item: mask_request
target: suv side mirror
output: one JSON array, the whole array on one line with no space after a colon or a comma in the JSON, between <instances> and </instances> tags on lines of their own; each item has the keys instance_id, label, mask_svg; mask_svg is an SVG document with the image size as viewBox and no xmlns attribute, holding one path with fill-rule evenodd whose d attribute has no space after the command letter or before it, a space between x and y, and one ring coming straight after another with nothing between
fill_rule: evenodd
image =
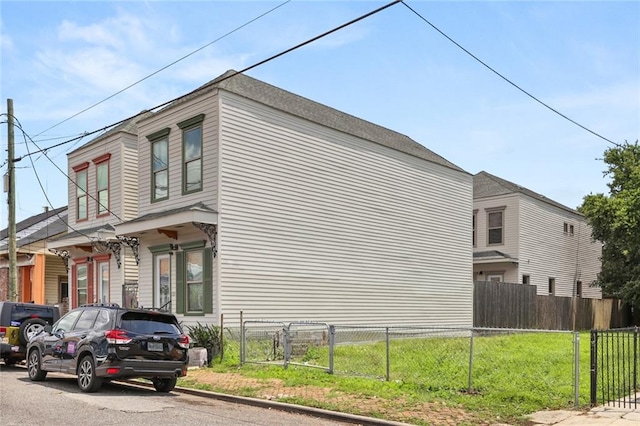
<instances>
[{"instance_id":1,"label":"suv side mirror","mask_svg":"<svg viewBox=\"0 0 640 426\"><path fill-rule=\"evenodd\" d=\"M48 324L44 326L44 331L49 334L51 334L52 328L52 326Z\"/></svg>"}]
</instances>

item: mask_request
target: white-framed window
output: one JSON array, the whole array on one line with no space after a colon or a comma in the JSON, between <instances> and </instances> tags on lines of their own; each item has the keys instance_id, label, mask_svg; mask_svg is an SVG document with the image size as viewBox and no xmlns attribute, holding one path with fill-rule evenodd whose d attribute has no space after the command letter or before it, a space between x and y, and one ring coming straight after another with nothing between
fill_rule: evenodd
<instances>
[{"instance_id":1,"label":"white-framed window","mask_svg":"<svg viewBox=\"0 0 640 426\"><path fill-rule=\"evenodd\" d=\"M96 167L96 216L104 216L109 214L110 210L110 199L109 195L110 177L110 161L111 154L108 153L92 160Z\"/></svg>"},{"instance_id":2,"label":"white-framed window","mask_svg":"<svg viewBox=\"0 0 640 426\"><path fill-rule=\"evenodd\" d=\"M98 278L98 303L110 303L110 268L109 261L102 261L97 264Z\"/></svg>"},{"instance_id":3,"label":"white-framed window","mask_svg":"<svg viewBox=\"0 0 640 426\"><path fill-rule=\"evenodd\" d=\"M75 175L75 191L76 195L75 199L76 203L76 221L83 221L88 219L88 197L87 193L88 185L88 169L89 163L84 163L73 168Z\"/></svg>"},{"instance_id":4,"label":"white-framed window","mask_svg":"<svg viewBox=\"0 0 640 426\"><path fill-rule=\"evenodd\" d=\"M504 215L505 207L486 209L487 217L487 245L500 245L504 244Z\"/></svg>"},{"instance_id":5,"label":"white-framed window","mask_svg":"<svg viewBox=\"0 0 640 426\"><path fill-rule=\"evenodd\" d=\"M80 264L76 266L76 292L75 296L77 303L77 307L88 303L88 264Z\"/></svg>"},{"instance_id":6,"label":"white-framed window","mask_svg":"<svg viewBox=\"0 0 640 426\"><path fill-rule=\"evenodd\" d=\"M157 301L154 305L161 311L171 312L171 256L168 252L163 254L159 254L155 256L155 271L154 275L155 279L155 300Z\"/></svg>"},{"instance_id":7,"label":"white-framed window","mask_svg":"<svg viewBox=\"0 0 640 426\"><path fill-rule=\"evenodd\" d=\"M150 152L151 150L151 201L154 202L164 200L169 198L169 137L170 129L166 128L147 136L147 138L151 143Z\"/></svg>"}]
</instances>

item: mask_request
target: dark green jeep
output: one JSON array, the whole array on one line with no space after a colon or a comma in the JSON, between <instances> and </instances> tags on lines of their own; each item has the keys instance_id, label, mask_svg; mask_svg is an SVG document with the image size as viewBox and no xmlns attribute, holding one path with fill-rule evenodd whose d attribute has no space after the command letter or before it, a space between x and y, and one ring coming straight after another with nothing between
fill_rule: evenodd
<instances>
[{"instance_id":1,"label":"dark green jeep","mask_svg":"<svg viewBox=\"0 0 640 426\"><path fill-rule=\"evenodd\" d=\"M0 358L3 359L6 365L12 365L25 359L26 351L26 346L31 337L39 333L47 324L51 325L60 318L59 310L57 306L35 304L33 303L21 303L4 301L0 303Z\"/></svg>"}]
</instances>

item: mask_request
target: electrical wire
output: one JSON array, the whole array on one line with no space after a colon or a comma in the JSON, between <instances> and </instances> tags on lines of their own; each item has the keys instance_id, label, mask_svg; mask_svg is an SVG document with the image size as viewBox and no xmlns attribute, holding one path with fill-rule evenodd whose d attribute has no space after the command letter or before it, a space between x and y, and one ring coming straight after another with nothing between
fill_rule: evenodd
<instances>
[{"instance_id":1,"label":"electrical wire","mask_svg":"<svg viewBox=\"0 0 640 426\"><path fill-rule=\"evenodd\" d=\"M402 1L403 5L439 33L475 60L495 74L514 87L532 99L568 121L594 135L618 147L622 147L623 146L601 135L570 118L544 102L519 86L490 66L450 37L410 6L403 0Z\"/></svg>"},{"instance_id":2,"label":"electrical wire","mask_svg":"<svg viewBox=\"0 0 640 426\"><path fill-rule=\"evenodd\" d=\"M256 63L241 70L207 84L154 107L147 110L152 112L171 104L178 100L189 96L202 90L212 84L217 84L230 78L236 75L241 74L258 66L266 63L292 51L311 43L353 24L380 12L398 3L402 3L402 0L394 0L389 3L324 33L323 33L297 45ZM77 137L30 153L22 156L15 160L18 161L25 157L50 150L90 135L107 130L132 119L140 114L132 116L91 132L86 132L82 135Z\"/></svg>"},{"instance_id":3,"label":"electrical wire","mask_svg":"<svg viewBox=\"0 0 640 426\"><path fill-rule=\"evenodd\" d=\"M57 217L71 230L93 242L96 239L75 228L57 212L47 193L36 169L34 160L29 156L35 177L44 196L49 206L55 212ZM29 141L38 148L38 146L23 128L19 120L14 115L14 120L17 124L16 126L21 132L25 141L25 147L29 153ZM107 209L106 210L120 221L122 221L121 218L107 207L103 205L94 197L89 192L85 192L86 195ZM75 181L74 181L54 163L52 162L61 173L71 182L77 187L80 188Z\"/></svg>"},{"instance_id":4,"label":"electrical wire","mask_svg":"<svg viewBox=\"0 0 640 426\"><path fill-rule=\"evenodd\" d=\"M34 136L36 137L64 123L101 104L109 100L142 82L148 79L172 66L193 55L215 43L238 31L290 2L292 0L287 0L282 3L228 32L214 40L163 67L125 87L117 92L86 108Z\"/></svg>"}]
</instances>

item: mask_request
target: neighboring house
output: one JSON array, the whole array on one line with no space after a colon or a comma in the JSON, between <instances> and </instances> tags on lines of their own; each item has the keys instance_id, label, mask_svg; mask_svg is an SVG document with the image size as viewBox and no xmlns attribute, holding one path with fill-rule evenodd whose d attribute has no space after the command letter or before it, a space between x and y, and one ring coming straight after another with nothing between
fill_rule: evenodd
<instances>
[{"instance_id":1,"label":"neighboring house","mask_svg":"<svg viewBox=\"0 0 640 426\"><path fill-rule=\"evenodd\" d=\"M116 237L113 225L137 217L137 178L138 162L136 121L145 115L144 113L123 123L68 154L68 199L69 203L68 232L63 236L49 241L47 247L65 259L69 264L71 282L70 297L70 307L90 303L112 303L135 305L138 276L138 250L137 241ZM132 294L126 294L129 287L133 288Z\"/></svg>"},{"instance_id":2,"label":"neighboring house","mask_svg":"<svg viewBox=\"0 0 640 426\"><path fill-rule=\"evenodd\" d=\"M67 207L61 207L32 216L16 224L16 250L17 302L34 302L40 304L64 304L68 295L68 281L67 270L63 259L49 252L46 248L46 242L50 239L66 233ZM13 300L10 290L9 279L9 248L8 229L3 229L0 233L0 300Z\"/></svg>"},{"instance_id":3,"label":"neighboring house","mask_svg":"<svg viewBox=\"0 0 640 426\"><path fill-rule=\"evenodd\" d=\"M238 325L242 313L244 320L317 321L344 324L472 326L472 252L471 247L472 175L407 137L241 74L231 71L137 122L139 157L138 217L115 225L115 235L139 241L139 301L144 307L171 310L186 324L199 322L218 323L223 313L225 325ZM71 168L114 149L84 147L83 160L72 156Z\"/></svg>"},{"instance_id":4,"label":"neighboring house","mask_svg":"<svg viewBox=\"0 0 640 426\"><path fill-rule=\"evenodd\" d=\"M474 186L473 237L474 279L480 281L496 281L536 285L538 295L575 296L586 298L602 298L601 289L591 285L595 280L600 269L601 244L591 240L591 230L581 213L525 188L483 171L473 177Z\"/></svg>"}]
</instances>

